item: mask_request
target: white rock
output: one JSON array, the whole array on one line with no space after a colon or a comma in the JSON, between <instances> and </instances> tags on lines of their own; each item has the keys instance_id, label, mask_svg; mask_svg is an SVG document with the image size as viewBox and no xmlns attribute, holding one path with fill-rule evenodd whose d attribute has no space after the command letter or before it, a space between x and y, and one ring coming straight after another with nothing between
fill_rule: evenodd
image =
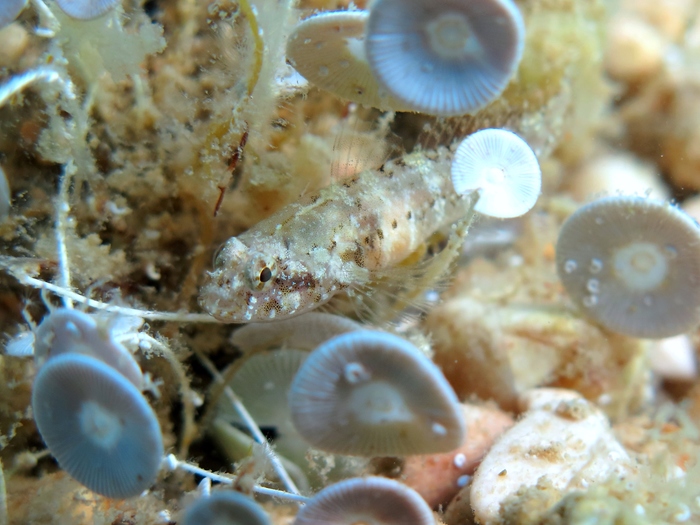
<instances>
[{"instance_id":1,"label":"white rock","mask_svg":"<svg viewBox=\"0 0 700 525\"><path fill-rule=\"evenodd\" d=\"M471 504L478 522L483 525L500 523L501 506L506 500L514 498L520 489L533 488L545 479L561 496L576 490L584 490L592 484L604 481L614 474L624 478L633 472L629 456L613 434L606 416L598 409L575 392L557 389L537 389L525 393L520 400L523 407L527 410L522 419L506 432L487 454L475 475L470 494ZM544 514L548 508L538 508L536 512Z\"/></svg>"},{"instance_id":2,"label":"white rock","mask_svg":"<svg viewBox=\"0 0 700 525\"><path fill-rule=\"evenodd\" d=\"M690 338L686 335L681 335L656 341L650 348L650 363L652 371L662 378L674 381L691 381L698 377L698 372L695 357L695 350Z\"/></svg>"}]
</instances>

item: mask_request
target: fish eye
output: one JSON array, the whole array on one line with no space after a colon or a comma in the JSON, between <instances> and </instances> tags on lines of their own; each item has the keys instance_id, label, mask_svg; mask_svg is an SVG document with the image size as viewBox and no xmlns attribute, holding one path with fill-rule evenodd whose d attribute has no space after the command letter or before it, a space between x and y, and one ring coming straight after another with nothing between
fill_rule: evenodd
<instances>
[{"instance_id":1,"label":"fish eye","mask_svg":"<svg viewBox=\"0 0 700 525\"><path fill-rule=\"evenodd\" d=\"M274 260L259 253L255 253L250 261L247 271L247 279L250 287L254 290L263 290L267 283L274 279L276 272L276 265Z\"/></svg>"}]
</instances>

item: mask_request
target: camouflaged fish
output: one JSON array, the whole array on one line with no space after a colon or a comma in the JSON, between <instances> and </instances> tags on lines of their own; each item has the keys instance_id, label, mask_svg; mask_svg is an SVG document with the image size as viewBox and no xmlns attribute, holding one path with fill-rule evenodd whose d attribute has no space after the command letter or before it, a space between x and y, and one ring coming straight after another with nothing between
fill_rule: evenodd
<instances>
[{"instance_id":1,"label":"camouflaged fish","mask_svg":"<svg viewBox=\"0 0 700 525\"><path fill-rule=\"evenodd\" d=\"M385 276L423 246L433 233L470 214L478 197L473 193L462 196L455 193L450 177L451 150L442 147L434 151L415 152L390 161L378 170L368 170L350 179L342 181L287 206L242 234L228 240L221 248L199 298L202 307L215 317L225 322L242 323L283 319L309 311L327 302L335 295L345 290L356 290L370 284L380 276Z\"/></svg>"}]
</instances>

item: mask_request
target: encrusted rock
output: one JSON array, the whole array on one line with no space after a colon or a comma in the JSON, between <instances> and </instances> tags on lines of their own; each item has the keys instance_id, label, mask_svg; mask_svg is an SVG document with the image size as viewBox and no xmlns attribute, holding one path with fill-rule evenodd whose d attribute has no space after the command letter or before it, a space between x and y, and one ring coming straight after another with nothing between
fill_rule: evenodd
<instances>
[{"instance_id":1,"label":"encrusted rock","mask_svg":"<svg viewBox=\"0 0 700 525\"><path fill-rule=\"evenodd\" d=\"M614 436L606 417L600 410L573 391L554 389L536 389L528 392L521 397L520 402L526 413L491 449L482 462L475 475L470 496L476 519L483 525L508 521L517 516L519 523L531 521L542 515L568 493L584 490L592 484L603 482L612 476L625 477L633 473L632 463L626 451Z\"/></svg>"},{"instance_id":2,"label":"encrusted rock","mask_svg":"<svg viewBox=\"0 0 700 525\"><path fill-rule=\"evenodd\" d=\"M494 301L476 300L470 297L461 296L449 300L433 309L426 319L425 326L434 341L434 360L441 369L459 397L464 399L473 394L484 400L494 400L505 410L517 410L517 396L528 389L547 385L575 389L588 399L596 400L602 397L608 413L618 415L641 403L646 380L643 375L625 374L625 370L631 370L639 358L644 356L647 342L605 332L585 320L565 315L555 309L519 304L504 304Z\"/></svg>"}]
</instances>

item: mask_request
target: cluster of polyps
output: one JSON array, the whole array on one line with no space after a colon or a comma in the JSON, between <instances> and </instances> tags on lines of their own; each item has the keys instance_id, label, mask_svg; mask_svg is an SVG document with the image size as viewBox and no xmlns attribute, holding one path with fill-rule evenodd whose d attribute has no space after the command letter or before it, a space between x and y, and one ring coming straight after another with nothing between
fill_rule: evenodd
<instances>
[{"instance_id":1,"label":"cluster of polyps","mask_svg":"<svg viewBox=\"0 0 700 525\"><path fill-rule=\"evenodd\" d=\"M297 450L311 447L327 453L364 457L417 455L451 451L462 445L466 436L466 425L456 395L439 370L424 353L407 340L386 332L366 329L341 317L315 312L270 325L249 325L235 333L234 340L246 353L229 386L242 393L257 421L275 428L279 431L278 451L304 468L308 461ZM374 523L399 524L414 523L420 525L434 523L431 511L423 499L411 489L395 481L372 477L347 480L326 488L310 499L297 517L296 524L343 523L348 516ZM232 420L230 411L222 400L218 418ZM292 344L295 349L278 347ZM317 345L319 338L329 338ZM286 396L288 404L281 402Z\"/></svg>"},{"instance_id":2,"label":"cluster of polyps","mask_svg":"<svg viewBox=\"0 0 700 525\"><path fill-rule=\"evenodd\" d=\"M431 376L431 362L416 356L416 352L406 346L405 342L389 341L381 341L387 336L364 335L363 343L381 347L381 356L388 362L378 365L371 359L364 361L354 345L349 344L350 336L345 336L345 339L329 342L327 347L318 350L317 356L325 355L341 361L341 367L335 371L328 372L315 367L314 372L326 374L330 378L318 383L323 385L330 400L335 400L335 391L339 388L350 391L350 401L340 398L342 410L338 408L337 412L342 413L344 420L336 424L340 431L352 426L352 422L360 422L362 427L374 424L384 425L383 430L370 435L362 445L369 443L366 453L375 454L417 453L415 451L427 451L427 448L421 448L421 443L426 441L424 433L433 439L426 440L436 447L443 441L457 440L459 425L447 416L443 422L434 415L440 412L428 411L432 418L428 425L423 425L418 432L409 428L409 420L416 415L427 419L425 406L414 408L413 399L403 399L401 386L394 386L393 381L398 371L402 374L412 370L414 365L424 373ZM475 173L473 169L456 169L457 161L453 166L453 182L459 194L481 189L482 194L476 207L477 211L503 217L507 213L515 213L516 207L509 198L505 206L498 201L499 192L491 194L493 199L487 199L488 191L510 175L510 163L506 166L489 164L479 172L485 182L470 182L465 180L465 174L470 175ZM458 18L456 26L452 24L453 20L448 12L448 15L438 15L427 29L432 50L448 62L453 59L455 41L463 40L467 47L482 45L481 41L474 42L468 34L470 21L466 18ZM96 409L92 403L87 407L79 422L103 437L97 443L101 446L109 446L118 441L112 419L101 410ZM440 382L436 384L416 379L416 385L420 385L421 401L431 407L439 406L449 417L452 407L445 400L451 396L442 392L443 398L432 396L436 390L440 395L443 386ZM461 106L459 110L421 107L422 101L409 101L407 95L392 91L392 96L397 98L401 97L404 107L412 106L421 110L437 114L470 111L484 103L472 100L468 110ZM119 371L122 377L128 377L134 371L132 366L121 367L111 361L121 361L119 353L105 352L106 357L96 357L89 355L85 358L95 359ZM263 285L272 280L275 267L271 263L270 267L256 265L257 272L249 272L244 276L250 280L257 278L256 286ZM294 394L292 398L293 408L300 432L303 427L303 420L304 402L303 397ZM408 448L400 449L395 446L395 438L391 436L392 429L395 433L408 432L413 439L403 445ZM473 146L477 138L485 135L476 134L471 141L458 149L458 159L463 156L469 157L470 151L480 149ZM504 14L497 10L506 8L505 13L517 15L517 10L513 10L510 2L500 2L494 7L499 13L493 16L497 18ZM424 58L420 62L409 67L423 71L433 67L433 62ZM539 191L539 178L537 178L537 186L528 186L526 203L532 201L532 196L536 196ZM377 51L372 55L368 46L366 53L372 63L378 62L387 51ZM53 369L49 365L58 363L59 356L52 356L41 370L46 374ZM394 370L390 360L394 354L404 358L404 362ZM385 20L377 14L374 22L377 28L394 20L392 16ZM342 343L353 348L355 353L348 359L338 348L344 348ZM72 359L73 370L77 370L76 363L87 366L81 355ZM374 485L368 481L365 484L371 493L381 493L380 487ZM390 2L378 2L373 5L372 17L376 13L381 13L378 8L383 5L390 5ZM309 370L302 370L294 384L302 385L306 379L304 375ZM518 35L519 22L516 15L512 24L516 29L514 42L520 42ZM321 433L312 432L311 439L319 439L317 446L324 447ZM499 79L492 81L500 86L496 91L503 89L503 83L507 81L508 75L503 75L507 80ZM373 78L381 78L380 70L373 64ZM359 448L344 448L345 453L361 453ZM372 38L368 32L367 43L384 40L378 37ZM299 523L306 523L304 520L310 511L300 514ZM298 283L310 286L311 281L300 278ZM503 158L500 154L509 148L488 150L499 153L499 158ZM321 413L322 409L314 408L309 411L312 415ZM494 210L488 202L492 201L501 207ZM527 174L539 174L538 170L530 168ZM312 392L312 388L300 386L301 391ZM213 498L203 501L213 505L217 501ZM507 73L515 66L511 64L505 68ZM332 518L324 517L322 522L329 523ZM329 70L322 70L319 65L319 73L325 72L329 75ZM507 39L501 38L499 42L508 44ZM467 189L461 191L457 188L458 184ZM517 45L512 52L517 55L518 50ZM408 517L404 519L398 523L407 523ZM392 90L387 81L386 90ZM513 169L513 173L519 174L518 169ZM419 7L427 8L422 2ZM357 508L358 503L354 503L353 509ZM533 204L523 206L529 209ZM391 350L395 347L401 349L396 351ZM360 501L367 502L366 496ZM395 76L390 73L389 80ZM454 84L462 85L459 80ZM457 97L457 94L445 97ZM320 399L311 399L318 403ZM373 22L370 16L370 27ZM354 484L363 485L359 481ZM195 522L199 518L191 518ZM453 431L453 425L458 431ZM500 26L506 28L508 24ZM306 508L311 509L312 504ZM473 99L476 95L470 95ZM309 384L313 385L313 379ZM324 409L330 412L334 410ZM433 520L428 516L427 520ZM376 34L382 35L381 31ZM329 440L334 447L333 441ZM430 405L428 401L435 404Z\"/></svg>"},{"instance_id":3,"label":"cluster of polyps","mask_svg":"<svg viewBox=\"0 0 700 525\"><path fill-rule=\"evenodd\" d=\"M365 477L348 479L325 488L308 501L300 510L294 521L294 525L340 525L348 523L370 523L380 525L434 525L435 521L431 510L422 498L413 490L394 480L377 477ZM239 493L231 491L219 491L197 501L186 510L183 520L183 525L208 525L213 524L250 525L270 525L271 521L263 509L251 499Z\"/></svg>"}]
</instances>

